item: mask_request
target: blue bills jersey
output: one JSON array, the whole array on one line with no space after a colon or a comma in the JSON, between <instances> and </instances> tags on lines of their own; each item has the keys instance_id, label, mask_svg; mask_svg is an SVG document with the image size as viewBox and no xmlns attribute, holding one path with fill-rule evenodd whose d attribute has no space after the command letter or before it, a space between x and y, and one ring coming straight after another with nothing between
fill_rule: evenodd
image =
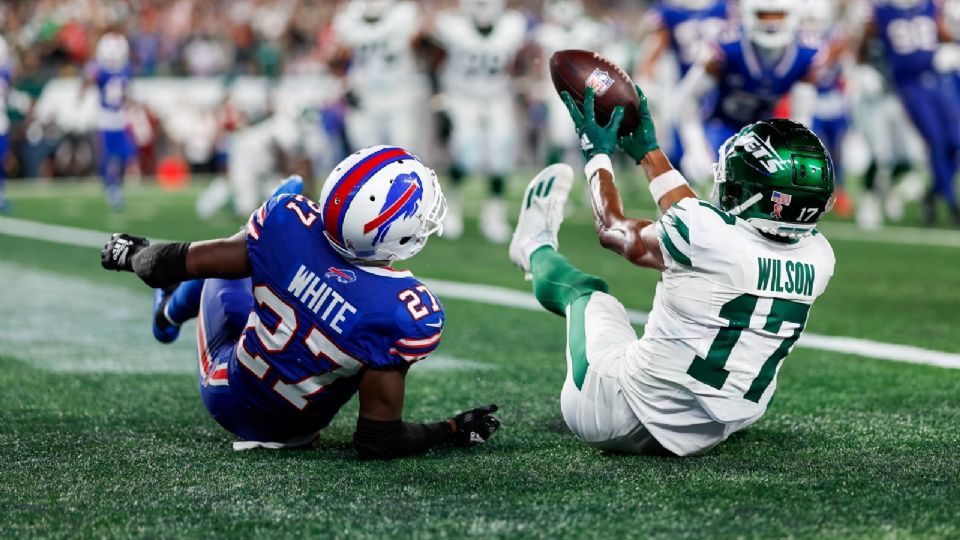
<instances>
[{"instance_id":1,"label":"blue bills jersey","mask_svg":"<svg viewBox=\"0 0 960 540\"><path fill-rule=\"evenodd\" d=\"M772 117L774 109L779 100L789 92L793 85L802 80L811 72L820 43L814 36L803 36L789 46L781 58L770 65L763 63L754 47L742 30L732 28L722 33L713 55L724 64L724 69L718 80L717 100L710 118L737 129L750 123Z\"/></svg>"},{"instance_id":2,"label":"blue bills jersey","mask_svg":"<svg viewBox=\"0 0 960 540\"><path fill-rule=\"evenodd\" d=\"M105 131L116 131L125 130L127 125L126 108L127 97L132 76L132 71L129 64L119 70L110 70L94 62L91 66L89 76L97 86L99 94L99 111L98 128Z\"/></svg>"},{"instance_id":3,"label":"blue bills jersey","mask_svg":"<svg viewBox=\"0 0 960 540\"><path fill-rule=\"evenodd\" d=\"M652 14L656 17L658 26L668 30L670 37L670 47L678 61L681 78L700 59L700 55L717 37L725 27L728 12L726 0L716 0L708 7L701 9L689 9L661 0L652 7Z\"/></svg>"},{"instance_id":4,"label":"blue bills jersey","mask_svg":"<svg viewBox=\"0 0 960 540\"><path fill-rule=\"evenodd\" d=\"M364 368L404 367L425 357L439 345L445 317L441 303L408 271L350 264L331 248L323 233L322 207L303 196L287 194L273 198L253 214L247 224L246 237L251 268L254 305L237 347L235 360L229 367L229 382L234 391L242 391L256 407L266 411L309 409L312 399L321 399L328 387L341 395L353 395L360 380L355 376Z\"/></svg>"},{"instance_id":5,"label":"blue bills jersey","mask_svg":"<svg viewBox=\"0 0 960 540\"><path fill-rule=\"evenodd\" d=\"M917 78L925 73L934 73L933 64L934 54L939 44L938 20L939 10L934 0L921 0L911 7L904 8L888 0L875 0L873 12L873 21L877 35L883 45L885 56L895 83L900 83Z\"/></svg>"},{"instance_id":6,"label":"blue bills jersey","mask_svg":"<svg viewBox=\"0 0 960 540\"><path fill-rule=\"evenodd\" d=\"M12 71L10 65L0 66L0 136L6 135L9 129L9 118L7 112L7 100L9 95L12 77ZM0 156L6 153L4 152Z\"/></svg>"}]
</instances>

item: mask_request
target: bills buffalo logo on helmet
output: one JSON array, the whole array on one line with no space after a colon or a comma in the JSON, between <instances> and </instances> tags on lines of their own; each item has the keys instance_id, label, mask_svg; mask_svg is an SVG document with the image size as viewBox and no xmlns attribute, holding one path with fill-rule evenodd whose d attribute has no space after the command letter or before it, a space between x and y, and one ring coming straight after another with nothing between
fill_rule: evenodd
<instances>
[{"instance_id":1,"label":"bills buffalo logo on helmet","mask_svg":"<svg viewBox=\"0 0 960 540\"><path fill-rule=\"evenodd\" d=\"M357 278L355 273L353 271L345 269L341 269L331 266L325 274L325 278L330 279L330 278L334 279L340 283L345 284L354 282Z\"/></svg>"},{"instance_id":2,"label":"bills buffalo logo on helmet","mask_svg":"<svg viewBox=\"0 0 960 540\"><path fill-rule=\"evenodd\" d=\"M363 234L376 230L377 231L373 240L374 245L382 241L388 232L392 224L398 220L409 218L415 215L419 208L423 197L422 181L416 173L405 173L396 177L393 182L378 216L364 225Z\"/></svg>"}]
</instances>

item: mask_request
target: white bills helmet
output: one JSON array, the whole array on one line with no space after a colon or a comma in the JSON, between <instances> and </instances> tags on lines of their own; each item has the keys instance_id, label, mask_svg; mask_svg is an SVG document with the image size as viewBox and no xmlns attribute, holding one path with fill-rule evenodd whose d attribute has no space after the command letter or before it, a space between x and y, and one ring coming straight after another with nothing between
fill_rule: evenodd
<instances>
[{"instance_id":1,"label":"white bills helmet","mask_svg":"<svg viewBox=\"0 0 960 540\"><path fill-rule=\"evenodd\" d=\"M446 202L434 171L422 164L417 158L401 148L390 146L374 146L359 151L347 157L330 174L324 183L319 200L322 210L324 233L331 246L347 259L362 261L392 261L408 259L418 253L432 234L442 234L442 222L446 214Z\"/></svg>"},{"instance_id":2,"label":"white bills helmet","mask_svg":"<svg viewBox=\"0 0 960 540\"><path fill-rule=\"evenodd\" d=\"M741 0L740 5L743 25L751 41L761 47L769 49L779 49L789 46L796 38L796 34L799 24L799 3L795 0Z\"/></svg>"},{"instance_id":3,"label":"white bills helmet","mask_svg":"<svg viewBox=\"0 0 960 540\"><path fill-rule=\"evenodd\" d=\"M506 8L506 0L460 0L460 4L461 10L471 17L475 24L481 27L488 27L493 25L504 12Z\"/></svg>"},{"instance_id":4,"label":"white bills helmet","mask_svg":"<svg viewBox=\"0 0 960 540\"><path fill-rule=\"evenodd\" d=\"M96 51L96 57L97 63L107 70L114 71L120 71L127 65L129 58L129 46L126 39L123 35L116 33L110 32L103 35L99 40Z\"/></svg>"}]
</instances>

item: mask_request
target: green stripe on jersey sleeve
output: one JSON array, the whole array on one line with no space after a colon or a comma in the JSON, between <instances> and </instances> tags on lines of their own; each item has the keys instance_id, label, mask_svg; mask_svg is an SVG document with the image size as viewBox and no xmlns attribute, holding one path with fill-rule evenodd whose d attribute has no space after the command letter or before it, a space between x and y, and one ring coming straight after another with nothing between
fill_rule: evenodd
<instances>
[{"instance_id":1,"label":"green stripe on jersey sleeve","mask_svg":"<svg viewBox=\"0 0 960 540\"><path fill-rule=\"evenodd\" d=\"M689 228L677 214L673 212L672 216L674 225L677 231L680 235L683 240L688 244L690 244L689 233Z\"/></svg>"},{"instance_id":2,"label":"green stripe on jersey sleeve","mask_svg":"<svg viewBox=\"0 0 960 540\"><path fill-rule=\"evenodd\" d=\"M660 222L658 225L658 231L662 243L671 257L677 262L686 266L691 267L693 266L690 258L679 249L678 248L671 238L664 225Z\"/></svg>"}]
</instances>

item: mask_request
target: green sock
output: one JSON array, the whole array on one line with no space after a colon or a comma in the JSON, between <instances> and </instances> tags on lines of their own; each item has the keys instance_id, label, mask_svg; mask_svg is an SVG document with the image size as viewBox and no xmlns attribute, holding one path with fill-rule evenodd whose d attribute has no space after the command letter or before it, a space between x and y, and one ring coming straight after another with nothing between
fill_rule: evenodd
<instances>
[{"instance_id":1,"label":"green sock","mask_svg":"<svg viewBox=\"0 0 960 540\"><path fill-rule=\"evenodd\" d=\"M543 246L535 251L531 256L531 270L535 297L544 308L561 316L565 316L565 308L579 298L598 291L608 293L609 285L599 277L587 274L574 267L565 257L549 246Z\"/></svg>"}]
</instances>

